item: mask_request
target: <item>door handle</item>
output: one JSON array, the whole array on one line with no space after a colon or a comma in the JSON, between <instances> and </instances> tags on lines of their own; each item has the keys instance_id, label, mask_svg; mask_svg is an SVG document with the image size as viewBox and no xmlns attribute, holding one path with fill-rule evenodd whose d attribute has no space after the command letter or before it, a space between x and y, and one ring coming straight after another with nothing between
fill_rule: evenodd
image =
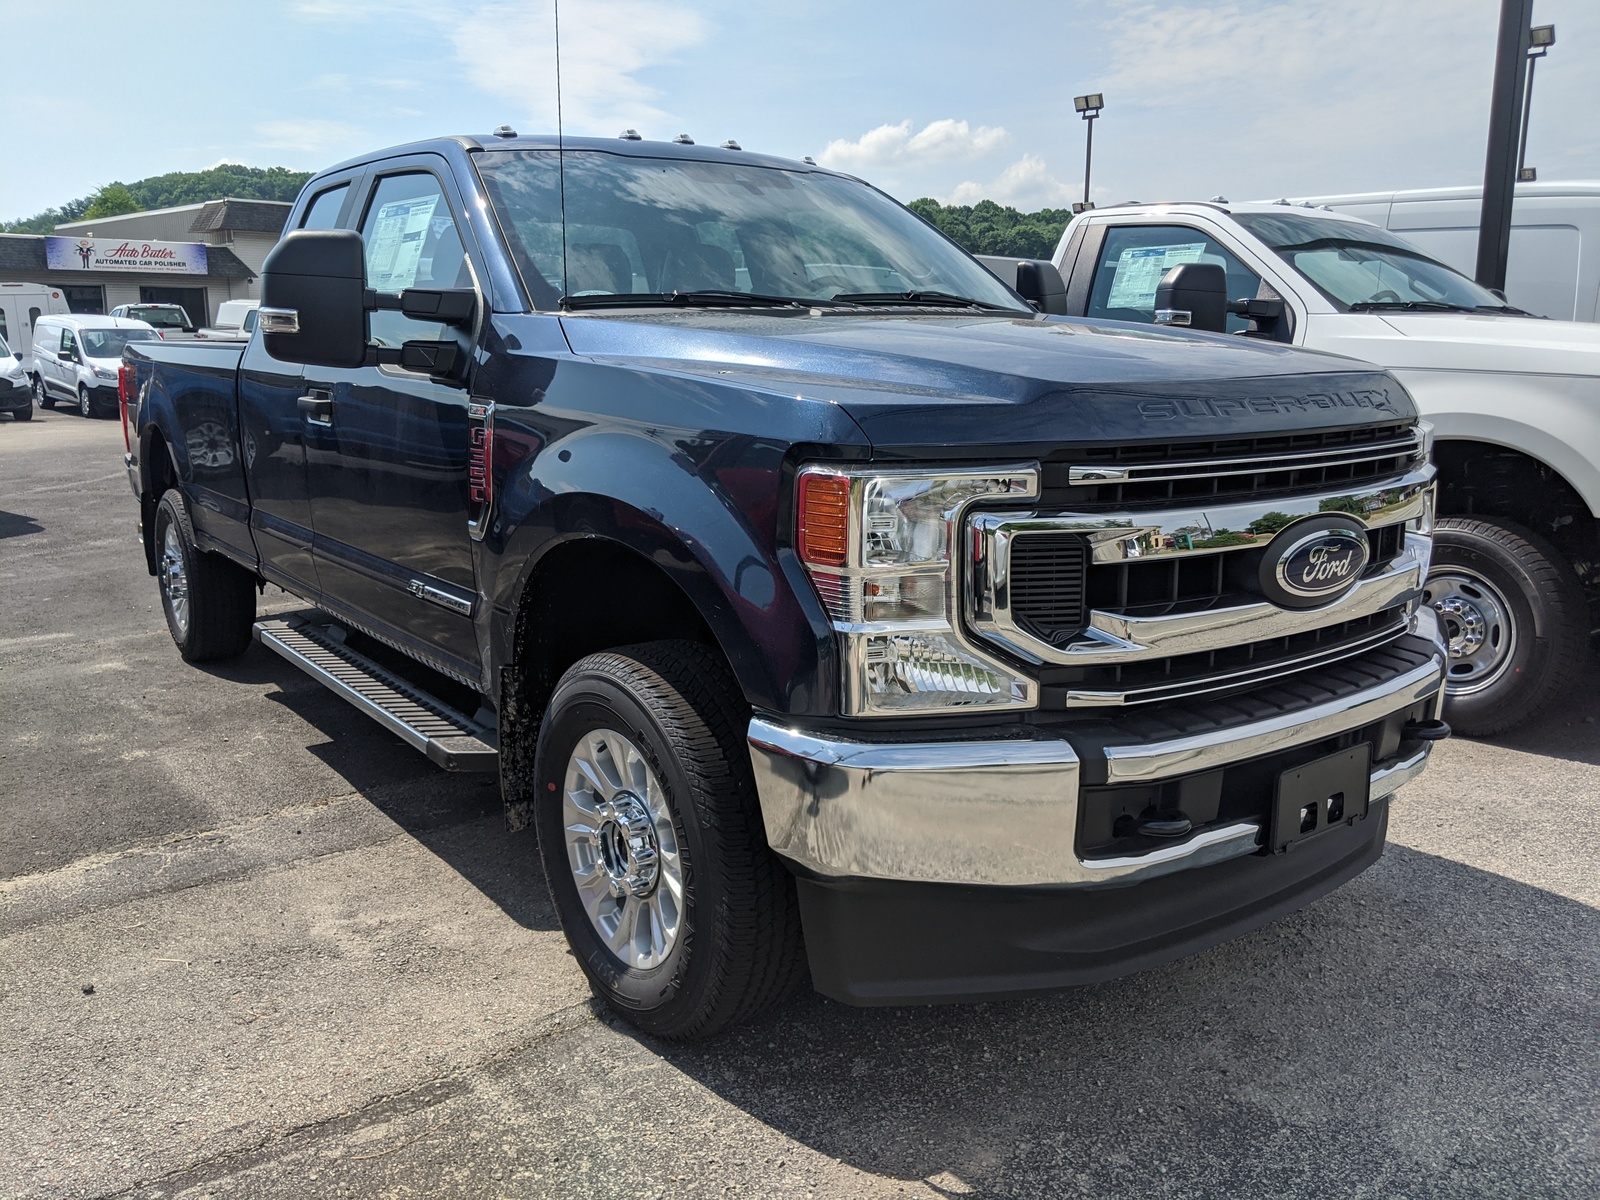
<instances>
[{"instance_id":1,"label":"door handle","mask_svg":"<svg viewBox=\"0 0 1600 1200\"><path fill-rule=\"evenodd\" d=\"M309 394L298 397L297 402L298 409L305 417L308 423L331 428L333 412L333 402L331 393L319 390L312 390Z\"/></svg>"}]
</instances>

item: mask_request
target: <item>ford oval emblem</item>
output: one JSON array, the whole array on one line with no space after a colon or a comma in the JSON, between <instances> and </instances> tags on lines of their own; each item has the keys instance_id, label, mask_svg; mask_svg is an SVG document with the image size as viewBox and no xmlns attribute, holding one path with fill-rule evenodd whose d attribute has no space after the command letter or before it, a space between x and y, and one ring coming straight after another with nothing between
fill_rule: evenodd
<instances>
[{"instance_id":1,"label":"ford oval emblem","mask_svg":"<svg viewBox=\"0 0 1600 1200\"><path fill-rule=\"evenodd\" d=\"M1267 548L1261 565L1260 580L1264 593L1283 608L1308 608L1331 602L1351 590L1365 573L1370 554L1366 530L1348 518L1323 518L1300 522L1283 530Z\"/></svg>"}]
</instances>

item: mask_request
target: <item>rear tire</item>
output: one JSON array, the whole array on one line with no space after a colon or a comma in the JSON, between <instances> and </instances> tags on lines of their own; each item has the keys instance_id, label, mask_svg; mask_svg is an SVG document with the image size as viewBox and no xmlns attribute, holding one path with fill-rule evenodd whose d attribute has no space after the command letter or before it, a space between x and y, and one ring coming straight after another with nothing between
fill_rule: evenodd
<instances>
[{"instance_id":1,"label":"rear tire","mask_svg":"<svg viewBox=\"0 0 1600 1200\"><path fill-rule=\"evenodd\" d=\"M157 507L154 528L160 590L169 631L183 658L191 664L237 658L250 644L255 613L256 585L253 575L219 554L198 551L182 496L176 488L165 492Z\"/></svg>"},{"instance_id":2,"label":"rear tire","mask_svg":"<svg viewBox=\"0 0 1600 1200\"><path fill-rule=\"evenodd\" d=\"M1559 699L1575 683L1589 655L1587 603L1575 571L1549 542L1523 527L1498 519L1450 517L1437 521L1425 599L1439 615L1451 651L1447 665L1445 718L1456 731L1474 737L1503 732L1532 718Z\"/></svg>"},{"instance_id":3,"label":"rear tire","mask_svg":"<svg viewBox=\"0 0 1600 1200\"><path fill-rule=\"evenodd\" d=\"M53 410L56 401L50 396L41 377L35 375L32 381L34 399L41 410Z\"/></svg>"},{"instance_id":4,"label":"rear tire","mask_svg":"<svg viewBox=\"0 0 1600 1200\"><path fill-rule=\"evenodd\" d=\"M662 641L591 655L568 670L555 689L539 733L535 770L537 831L547 879L566 937L593 990L627 1021L649 1034L680 1040L705 1038L780 1001L804 978L805 962L794 882L766 843L745 737L748 715L737 701L738 686L713 651L694 642Z\"/></svg>"}]
</instances>

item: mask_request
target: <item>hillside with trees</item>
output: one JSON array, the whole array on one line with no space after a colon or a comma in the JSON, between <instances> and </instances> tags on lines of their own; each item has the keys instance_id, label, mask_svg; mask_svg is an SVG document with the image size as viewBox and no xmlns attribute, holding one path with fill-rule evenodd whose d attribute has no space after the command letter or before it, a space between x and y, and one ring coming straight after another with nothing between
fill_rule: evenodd
<instances>
[{"instance_id":1,"label":"hillside with trees","mask_svg":"<svg viewBox=\"0 0 1600 1200\"><path fill-rule=\"evenodd\" d=\"M970 253L1044 259L1051 257L1062 232L1072 215L1070 209L1043 209L1029 214L988 200L972 205L945 206L930 198L913 200L908 207Z\"/></svg>"},{"instance_id":2,"label":"hillside with trees","mask_svg":"<svg viewBox=\"0 0 1600 1200\"><path fill-rule=\"evenodd\" d=\"M89 194L22 220L0 223L0 233L51 233L57 224L83 219L92 219L139 211L180 206L227 198L292 201L312 173L279 167L259 168L233 164L223 164L200 172L172 172L128 183L112 182Z\"/></svg>"}]
</instances>

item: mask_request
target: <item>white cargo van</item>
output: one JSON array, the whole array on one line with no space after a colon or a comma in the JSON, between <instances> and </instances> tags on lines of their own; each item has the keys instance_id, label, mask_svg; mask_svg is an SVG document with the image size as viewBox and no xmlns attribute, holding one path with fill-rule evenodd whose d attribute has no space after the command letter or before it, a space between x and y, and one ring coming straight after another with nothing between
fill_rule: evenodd
<instances>
[{"instance_id":1,"label":"white cargo van","mask_svg":"<svg viewBox=\"0 0 1600 1200\"><path fill-rule=\"evenodd\" d=\"M46 315L70 313L70 307L60 287L22 282L0 282L0 335L14 351L27 358L31 351L33 327L39 318Z\"/></svg>"},{"instance_id":2,"label":"white cargo van","mask_svg":"<svg viewBox=\"0 0 1600 1200\"><path fill-rule=\"evenodd\" d=\"M124 349L131 342L158 340L159 334L153 327L141 320L93 315L42 316L35 332L32 354L25 360L39 408L51 409L59 399L74 404L84 418L112 414L118 407L118 373Z\"/></svg>"},{"instance_id":3,"label":"white cargo van","mask_svg":"<svg viewBox=\"0 0 1600 1200\"><path fill-rule=\"evenodd\" d=\"M1516 186L1505 293L1510 303L1529 312L1561 320L1600 321L1600 181L1523 183ZM1367 219L1400 235L1426 253L1471 278L1475 273L1482 186L1338 195L1295 199Z\"/></svg>"}]
</instances>

